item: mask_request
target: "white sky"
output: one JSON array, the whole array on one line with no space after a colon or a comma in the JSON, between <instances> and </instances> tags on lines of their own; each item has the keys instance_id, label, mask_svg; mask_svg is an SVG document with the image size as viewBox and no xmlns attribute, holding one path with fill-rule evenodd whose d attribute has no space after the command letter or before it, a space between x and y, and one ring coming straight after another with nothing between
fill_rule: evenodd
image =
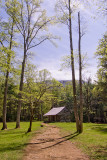
<instances>
[{"instance_id":1,"label":"white sky","mask_svg":"<svg viewBox=\"0 0 107 160\"><path fill-rule=\"evenodd\" d=\"M40 70L42 69L46 69L50 71L52 75L52 77L58 80L71 80L72 78L72 74L70 69L61 71L59 71L61 67L60 65L61 63L61 58L66 55L68 55L70 54L69 49L69 34L67 27L61 24L62 25L52 26L50 30L51 30L53 34L61 37L61 40L56 40L57 47L53 46L50 42L46 42L37 47L36 46L33 50L34 53L35 51L36 55L33 60L34 65L38 65L38 69ZM84 70L83 71L83 75L84 79L90 76L93 80L96 79L97 65L97 58L95 58L94 54L96 50L98 45L99 39L101 39L106 30L105 21L103 18L104 17L98 17L98 15L95 19L88 16L92 16L96 13L94 13L94 8L90 11L91 10L85 8L84 15L84 17L86 21L87 30L85 35L83 36L82 41L82 53L87 53L88 59L88 64ZM45 0L45 5L47 9L47 13L50 15L54 15L54 5L56 0ZM73 42L74 50L76 50L78 46L78 33L76 32L75 25L77 28L76 19L74 23L73 21ZM76 69L76 71L75 76L76 74L76 79L78 79L78 69Z\"/></svg>"}]
</instances>

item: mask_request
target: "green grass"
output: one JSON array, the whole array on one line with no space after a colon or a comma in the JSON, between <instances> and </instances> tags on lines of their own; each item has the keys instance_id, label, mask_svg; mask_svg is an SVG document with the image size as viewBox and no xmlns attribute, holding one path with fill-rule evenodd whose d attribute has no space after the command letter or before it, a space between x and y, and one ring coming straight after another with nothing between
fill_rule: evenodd
<instances>
[{"instance_id":1,"label":"green grass","mask_svg":"<svg viewBox=\"0 0 107 160\"><path fill-rule=\"evenodd\" d=\"M32 128L32 132L30 133L26 133L27 130L29 125L29 122L21 122L21 128L19 129L14 129L15 127L15 122L10 122L12 123L7 123L8 129L3 131L0 131L0 160L21 160L21 158L23 155L23 150L26 145L34 134L35 132L36 131L40 129L40 126L41 122L33 122ZM0 125L1 127L1 123Z\"/></svg>"},{"instance_id":2,"label":"green grass","mask_svg":"<svg viewBox=\"0 0 107 160\"><path fill-rule=\"evenodd\" d=\"M61 130L63 135L67 135L68 134L68 136L66 136L66 138L72 141L77 147L82 149L90 158L92 160L94 159L99 160L107 160L107 124L102 124L88 123L84 123L84 130L82 134L79 134L75 133L76 131L75 123L67 123L63 122L65 123L53 123L56 125L61 128L63 129Z\"/></svg>"}]
</instances>

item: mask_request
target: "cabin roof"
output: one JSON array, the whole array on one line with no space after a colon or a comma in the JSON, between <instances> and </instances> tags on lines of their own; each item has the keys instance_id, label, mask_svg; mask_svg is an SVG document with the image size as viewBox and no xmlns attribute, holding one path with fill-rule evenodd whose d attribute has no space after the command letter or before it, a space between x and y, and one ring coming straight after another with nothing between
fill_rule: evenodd
<instances>
[{"instance_id":1,"label":"cabin roof","mask_svg":"<svg viewBox=\"0 0 107 160\"><path fill-rule=\"evenodd\" d=\"M55 107L57 108L52 108L50 111L45 114L44 115L44 116L55 115L56 115L62 111L65 107Z\"/></svg>"}]
</instances>

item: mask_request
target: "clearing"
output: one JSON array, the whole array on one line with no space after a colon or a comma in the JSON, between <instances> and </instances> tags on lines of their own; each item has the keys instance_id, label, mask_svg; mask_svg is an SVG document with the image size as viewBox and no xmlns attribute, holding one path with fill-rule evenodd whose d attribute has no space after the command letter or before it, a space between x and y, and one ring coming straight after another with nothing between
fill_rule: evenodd
<instances>
[{"instance_id":1,"label":"clearing","mask_svg":"<svg viewBox=\"0 0 107 160\"><path fill-rule=\"evenodd\" d=\"M88 156L87 156L79 149L73 144L74 143L68 140L71 139L76 136L77 136L77 133L67 135L63 137L62 137L60 133L60 129L57 127L49 125L45 126L47 127L44 127L40 134L40 132L34 137L33 138L25 149L25 151L24 155L23 160L67 160L65 159L72 160L89 160Z\"/></svg>"}]
</instances>

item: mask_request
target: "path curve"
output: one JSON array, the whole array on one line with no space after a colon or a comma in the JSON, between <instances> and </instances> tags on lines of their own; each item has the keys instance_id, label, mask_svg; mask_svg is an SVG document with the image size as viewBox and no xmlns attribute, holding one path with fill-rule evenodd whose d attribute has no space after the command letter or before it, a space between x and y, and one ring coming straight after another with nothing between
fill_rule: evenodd
<instances>
[{"instance_id":1,"label":"path curve","mask_svg":"<svg viewBox=\"0 0 107 160\"><path fill-rule=\"evenodd\" d=\"M63 137L62 138L60 134L60 130L59 128L54 126L49 126L49 125L45 128L43 128L43 132L40 133L33 138L30 142L25 149L25 151L24 155L23 160L89 160L89 158L83 153L70 141L68 140L70 139L75 136L76 136L76 134L68 135L67 136ZM67 138L65 140L65 137Z\"/></svg>"}]
</instances>

